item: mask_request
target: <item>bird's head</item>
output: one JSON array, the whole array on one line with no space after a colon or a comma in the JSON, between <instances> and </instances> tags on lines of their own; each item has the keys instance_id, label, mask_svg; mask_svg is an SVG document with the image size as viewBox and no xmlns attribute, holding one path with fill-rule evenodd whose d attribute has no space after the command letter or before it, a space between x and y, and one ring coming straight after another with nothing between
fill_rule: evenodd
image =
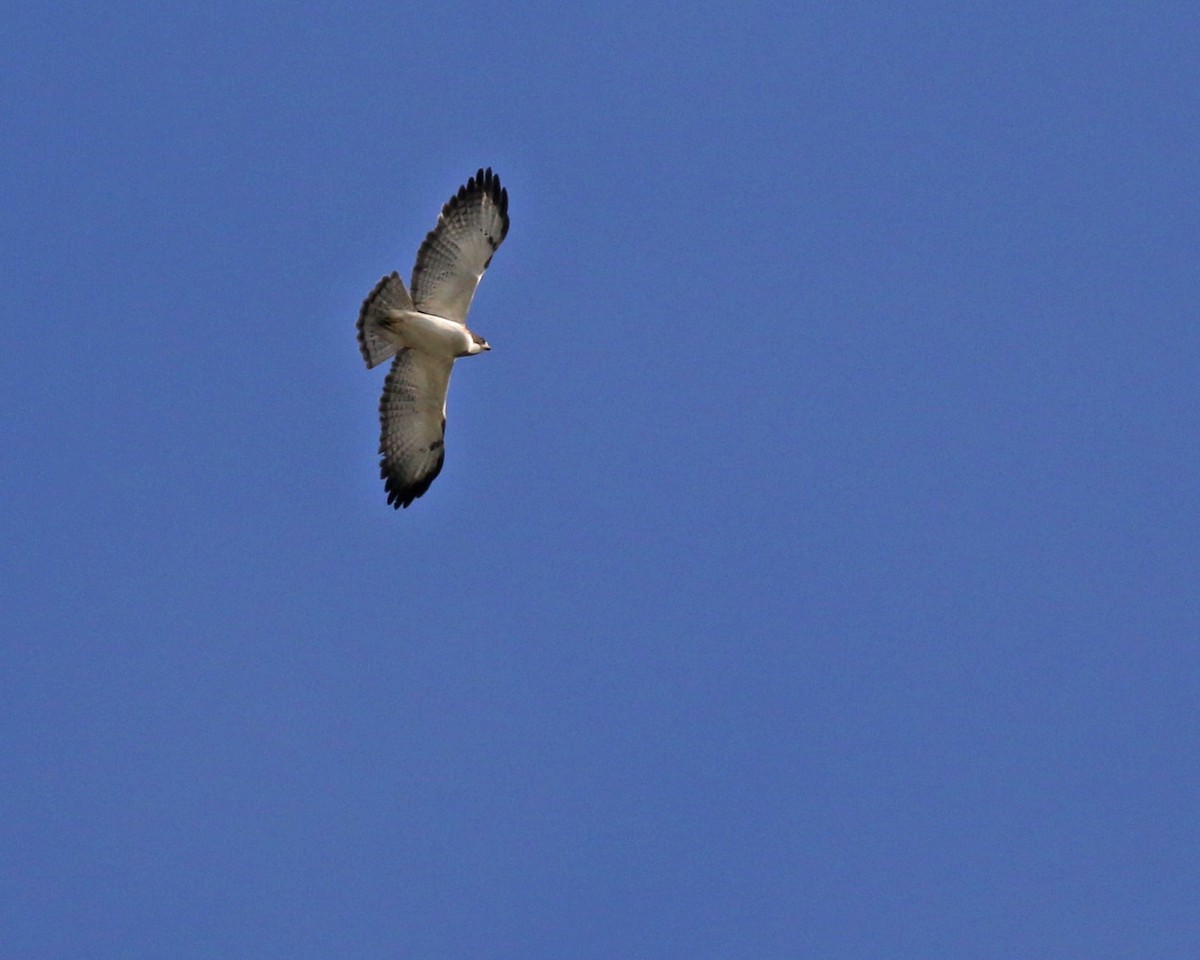
<instances>
[{"instance_id":1,"label":"bird's head","mask_svg":"<svg viewBox=\"0 0 1200 960\"><path fill-rule=\"evenodd\" d=\"M472 333L472 341L468 351L468 355L476 354L485 351L491 351L490 344L482 337L477 334Z\"/></svg>"}]
</instances>

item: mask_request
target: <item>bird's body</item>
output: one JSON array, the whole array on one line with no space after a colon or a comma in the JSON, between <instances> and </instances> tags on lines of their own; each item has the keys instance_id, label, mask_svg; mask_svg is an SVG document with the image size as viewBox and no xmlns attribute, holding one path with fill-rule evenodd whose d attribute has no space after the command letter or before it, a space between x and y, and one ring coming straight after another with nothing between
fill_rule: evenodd
<instances>
[{"instance_id":1,"label":"bird's body","mask_svg":"<svg viewBox=\"0 0 1200 960\"><path fill-rule=\"evenodd\" d=\"M439 316L414 310L390 310L380 322L380 327L387 339L399 348L406 348L419 351L430 356L451 359L467 356L489 348L480 345L471 332L461 323Z\"/></svg>"},{"instance_id":2,"label":"bird's body","mask_svg":"<svg viewBox=\"0 0 1200 960\"><path fill-rule=\"evenodd\" d=\"M421 245L413 272L411 296L396 272L382 278L363 303L357 326L360 349L369 369L395 355L380 403L381 435L381 474L385 482L389 503L399 509L422 495L440 472L444 459L445 404L451 368L456 359L491 349L486 340L466 328L466 316L481 276L508 231L507 192L490 169L478 171L444 206L437 225Z\"/></svg>"}]
</instances>

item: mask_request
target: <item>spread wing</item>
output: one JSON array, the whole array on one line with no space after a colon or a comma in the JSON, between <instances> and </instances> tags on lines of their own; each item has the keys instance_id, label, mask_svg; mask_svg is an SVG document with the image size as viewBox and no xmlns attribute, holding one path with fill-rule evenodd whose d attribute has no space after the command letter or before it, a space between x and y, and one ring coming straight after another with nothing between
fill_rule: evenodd
<instances>
[{"instance_id":1,"label":"spread wing","mask_svg":"<svg viewBox=\"0 0 1200 960\"><path fill-rule=\"evenodd\" d=\"M403 348L396 356L386 379L380 403L381 437L381 475L385 482L389 504L396 508L405 507L425 493L442 468L444 457L445 404L453 359L443 359Z\"/></svg>"},{"instance_id":2,"label":"spread wing","mask_svg":"<svg viewBox=\"0 0 1200 960\"><path fill-rule=\"evenodd\" d=\"M435 229L428 234L420 247L412 275L411 295L418 310L464 323L478 283L509 228L507 191L501 186L499 177L489 168L479 170L444 206Z\"/></svg>"}]
</instances>

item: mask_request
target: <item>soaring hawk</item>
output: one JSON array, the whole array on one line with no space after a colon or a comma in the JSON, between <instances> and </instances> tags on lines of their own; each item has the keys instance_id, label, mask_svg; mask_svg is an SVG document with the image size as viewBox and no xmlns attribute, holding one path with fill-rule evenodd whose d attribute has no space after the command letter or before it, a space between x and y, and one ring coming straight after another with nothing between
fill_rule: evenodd
<instances>
[{"instance_id":1,"label":"soaring hawk","mask_svg":"<svg viewBox=\"0 0 1200 960\"><path fill-rule=\"evenodd\" d=\"M382 278L363 302L357 324L358 342L368 369L395 355L380 401L381 439L381 470L389 505L406 508L426 491L443 466L446 400L451 370L456 359L491 349L486 340L466 327L466 316L479 282L508 231L508 195L491 169L481 169L444 205L436 226L420 245L411 279L411 296L396 272Z\"/></svg>"}]
</instances>

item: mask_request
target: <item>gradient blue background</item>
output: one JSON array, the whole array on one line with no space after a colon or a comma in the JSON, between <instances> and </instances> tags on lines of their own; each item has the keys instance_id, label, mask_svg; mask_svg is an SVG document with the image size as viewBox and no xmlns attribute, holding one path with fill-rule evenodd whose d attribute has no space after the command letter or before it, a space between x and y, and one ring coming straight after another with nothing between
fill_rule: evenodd
<instances>
[{"instance_id":1,"label":"gradient blue background","mask_svg":"<svg viewBox=\"0 0 1200 960\"><path fill-rule=\"evenodd\" d=\"M1194 3L356 4L207 4L11 6L0 34L2 401L0 955L15 958L1193 958L1200 955L1199 273L1200 9ZM497 169L511 193L512 229L476 299L471 321L496 349L458 365L451 394L445 471L425 497L398 515L386 506L375 458L380 372L363 369L352 329L362 297L391 268L406 274L443 201L480 165Z\"/></svg>"}]
</instances>

